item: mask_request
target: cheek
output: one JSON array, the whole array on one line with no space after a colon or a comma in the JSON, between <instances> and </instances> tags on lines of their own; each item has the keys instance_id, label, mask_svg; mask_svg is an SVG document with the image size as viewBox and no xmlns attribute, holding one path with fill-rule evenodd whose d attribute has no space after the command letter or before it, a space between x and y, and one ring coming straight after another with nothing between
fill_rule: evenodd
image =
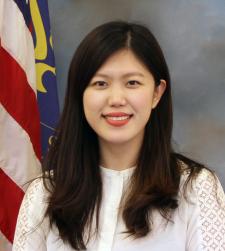
<instances>
[{"instance_id":1,"label":"cheek","mask_svg":"<svg viewBox=\"0 0 225 251\"><path fill-rule=\"evenodd\" d=\"M104 102L103 97L90 90L86 90L84 93L83 98L83 103L85 115L91 116L92 114L100 111L103 106Z\"/></svg>"},{"instance_id":2,"label":"cheek","mask_svg":"<svg viewBox=\"0 0 225 251\"><path fill-rule=\"evenodd\" d=\"M141 110L145 111L149 111L151 109L152 105L152 97L151 93L150 93L148 91L144 92L138 93L132 97L132 103L134 107L134 109L138 110L140 112Z\"/></svg>"},{"instance_id":3,"label":"cheek","mask_svg":"<svg viewBox=\"0 0 225 251\"><path fill-rule=\"evenodd\" d=\"M152 108L152 93L146 90L146 92L139 93L141 94L139 95L135 95L134 99L133 100L133 109L135 110L136 114L137 115L136 120L139 125L139 126L143 127L143 125L146 125L150 117Z\"/></svg>"}]
</instances>

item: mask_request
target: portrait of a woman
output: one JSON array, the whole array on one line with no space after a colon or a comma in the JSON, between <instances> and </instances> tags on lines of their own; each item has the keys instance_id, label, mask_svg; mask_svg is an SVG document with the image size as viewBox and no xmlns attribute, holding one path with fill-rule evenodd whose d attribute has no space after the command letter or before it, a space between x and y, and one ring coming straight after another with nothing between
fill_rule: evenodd
<instances>
[{"instance_id":1,"label":"portrait of a woman","mask_svg":"<svg viewBox=\"0 0 225 251\"><path fill-rule=\"evenodd\" d=\"M122 21L114 21L98 26L85 37L77 49L71 62L68 77L68 84L63 112L52 144L43 165L42 176L36 179L30 184L23 201L18 218L13 249L15 251L51 251L78 250L101 251L194 251L225 250L225 196L221 185L215 173L205 166L174 151L172 143L173 115L170 74L161 48L151 31L144 25Z\"/></svg>"}]
</instances>

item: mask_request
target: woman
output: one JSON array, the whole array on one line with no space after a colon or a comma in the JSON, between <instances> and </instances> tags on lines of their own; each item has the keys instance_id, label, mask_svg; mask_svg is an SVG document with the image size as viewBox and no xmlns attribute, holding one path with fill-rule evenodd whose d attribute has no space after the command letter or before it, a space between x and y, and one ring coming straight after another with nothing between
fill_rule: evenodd
<instances>
[{"instance_id":1,"label":"woman","mask_svg":"<svg viewBox=\"0 0 225 251\"><path fill-rule=\"evenodd\" d=\"M42 177L34 181L27 191L20 210L15 236L14 251L23 250L31 251L58 250L134 251L139 250L145 251L182 250L194 251L201 250L225 250L225 196L217 177L209 170L202 165L174 152L171 145L172 121L172 104L169 72L163 54L157 41L148 29L141 25L123 22L110 22L98 27L88 34L77 49L70 66L65 104L58 130L43 167Z\"/></svg>"}]
</instances>

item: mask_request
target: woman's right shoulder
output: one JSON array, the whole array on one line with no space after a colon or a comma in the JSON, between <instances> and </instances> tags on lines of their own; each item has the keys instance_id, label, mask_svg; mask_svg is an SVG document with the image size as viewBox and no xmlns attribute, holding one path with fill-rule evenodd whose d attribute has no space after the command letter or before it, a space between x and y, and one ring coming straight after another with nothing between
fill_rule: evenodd
<instances>
[{"instance_id":1,"label":"woman's right shoulder","mask_svg":"<svg viewBox=\"0 0 225 251\"><path fill-rule=\"evenodd\" d=\"M48 190L45 188L43 178L37 178L31 182L28 187L26 191L19 211L15 233L13 249L17 251L24 250L43 250L35 247L34 246L42 245L44 242L43 241L46 237L49 231L49 221L45 215L48 204L48 200L49 194Z\"/></svg>"},{"instance_id":2,"label":"woman's right shoulder","mask_svg":"<svg viewBox=\"0 0 225 251\"><path fill-rule=\"evenodd\" d=\"M43 213L44 215L48 204L49 191L45 187L43 178L39 177L40 178L37 178L30 183L25 193L22 204L23 209L29 214L38 218L43 217Z\"/></svg>"},{"instance_id":3,"label":"woman's right shoulder","mask_svg":"<svg viewBox=\"0 0 225 251\"><path fill-rule=\"evenodd\" d=\"M32 181L31 181L26 190L25 195L27 198L29 195L30 199L31 199L36 196L45 196L47 192L47 188L46 190L44 183L44 179L41 177L37 177L39 178L36 178Z\"/></svg>"}]
</instances>

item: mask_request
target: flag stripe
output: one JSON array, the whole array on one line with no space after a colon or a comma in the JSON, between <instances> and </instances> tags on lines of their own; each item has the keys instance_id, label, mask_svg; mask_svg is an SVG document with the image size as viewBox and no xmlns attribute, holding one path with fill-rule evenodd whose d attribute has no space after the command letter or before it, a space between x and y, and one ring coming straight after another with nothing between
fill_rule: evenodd
<instances>
[{"instance_id":1,"label":"flag stripe","mask_svg":"<svg viewBox=\"0 0 225 251\"><path fill-rule=\"evenodd\" d=\"M29 5L29 1L27 1L27 4L25 0L14 0L14 1L17 5L24 17L25 22L28 28L30 27L31 21L31 17Z\"/></svg>"},{"instance_id":2,"label":"flag stripe","mask_svg":"<svg viewBox=\"0 0 225 251\"><path fill-rule=\"evenodd\" d=\"M1 45L1 37L3 22L3 12L4 14L3 10L4 6L4 1L0 1L0 47Z\"/></svg>"},{"instance_id":3,"label":"flag stripe","mask_svg":"<svg viewBox=\"0 0 225 251\"><path fill-rule=\"evenodd\" d=\"M23 15L19 9L16 3L12 0L6 0L8 1L3 1L4 3L2 7L4 7L4 11L0 11L3 16L0 17L2 24L0 24L0 28L1 46L19 63L21 68L26 72L27 79L29 84L33 90L36 95L36 91L37 92L36 88L36 84L35 61L34 48L32 36L30 32L25 23Z\"/></svg>"},{"instance_id":4,"label":"flag stripe","mask_svg":"<svg viewBox=\"0 0 225 251\"><path fill-rule=\"evenodd\" d=\"M6 175L0 167L0 185L1 193L0 214L0 226L1 232L5 235L7 239L11 242L13 241L15 225L16 225L16 221L21 201L24 195L24 192ZM7 189L3 188L7 187Z\"/></svg>"},{"instance_id":5,"label":"flag stripe","mask_svg":"<svg viewBox=\"0 0 225 251\"><path fill-rule=\"evenodd\" d=\"M48 69L39 76L39 80L44 81L46 92L41 94L42 99L47 102L41 103L49 115L48 119L53 116L55 122L57 113L50 109L46 109L46 106L58 108L57 93L53 88L56 88L54 62L50 63L54 56L52 48L50 44L51 37L49 23L48 7L46 0L40 1L36 5L32 5L32 11L41 15L41 18L30 14L30 0L0 0L0 192L0 246L2 246L4 251L11 251L10 241L12 243L19 209L24 193L30 181L41 173L41 165L40 160L41 156L40 143L40 117L37 100L37 86L35 64L35 55L39 58L37 53L42 53L41 50L34 51L34 45L38 40L40 45L46 41L48 51L44 51L45 58L37 62L47 65L53 70L49 73ZM43 33L40 33L38 28L40 24L43 24L46 40L43 40ZM54 123L46 123L50 121L43 121L49 126L54 127ZM52 106L48 105L49 101L56 104ZM2 234L6 237L3 241ZM49 134L46 140L48 143ZM43 49L42 45L39 49Z\"/></svg>"},{"instance_id":6,"label":"flag stripe","mask_svg":"<svg viewBox=\"0 0 225 251\"><path fill-rule=\"evenodd\" d=\"M36 177L41 170L40 166L40 162L37 158L34 152L32 143L31 143L29 135L27 133L15 120L5 109L0 103L0 165L5 173L23 190L27 190L24 184L34 177Z\"/></svg>"},{"instance_id":7,"label":"flag stripe","mask_svg":"<svg viewBox=\"0 0 225 251\"><path fill-rule=\"evenodd\" d=\"M39 159L41 158L40 133L40 121L39 112L37 104L36 97L33 91L30 87L27 81L26 74L17 62L2 48L0 48L0 57L2 61L0 67L1 85L0 100L5 108L14 118L26 131L30 137L32 143L36 154Z\"/></svg>"}]
</instances>

